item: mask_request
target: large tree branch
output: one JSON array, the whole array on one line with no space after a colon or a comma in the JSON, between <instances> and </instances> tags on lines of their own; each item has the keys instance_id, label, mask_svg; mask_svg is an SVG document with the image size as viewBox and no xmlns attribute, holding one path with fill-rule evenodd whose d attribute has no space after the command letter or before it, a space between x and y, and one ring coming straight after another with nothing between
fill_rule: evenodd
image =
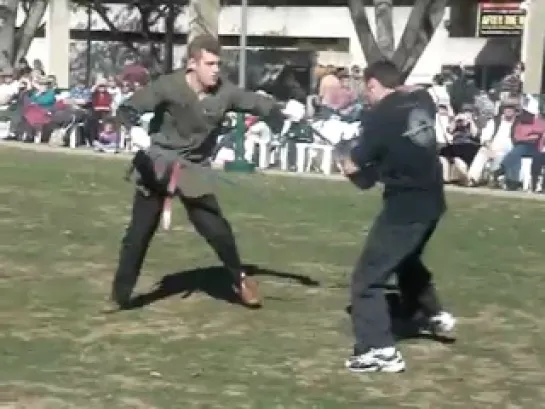
<instances>
[{"instance_id":1,"label":"large tree branch","mask_svg":"<svg viewBox=\"0 0 545 409\"><path fill-rule=\"evenodd\" d=\"M31 4L24 22L17 32L14 41L14 50L12 58L12 64L26 56L38 28L39 28L46 11L49 1L50 0L34 0Z\"/></svg>"},{"instance_id":2,"label":"large tree branch","mask_svg":"<svg viewBox=\"0 0 545 409\"><path fill-rule=\"evenodd\" d=\"M393 6L393 0L373 0L376 28L376 38L377 44L382 53L385 57L392 58L395 50L395 40L392 14Z\"/></svg>"},{"instance_id":3,"label":"large tree branch","mask_svg":"<svg viewBox=\"0 0 545 409\"><path fill-rule=\"evenodd\" d=\"M120 31L107 15L108 9L102 5L99 1L95 1L92 5L93 9L108 27L111 31L118 32ZM136 56L141 56L141 52L132 42L128 41L123 41L123 44ZM151 68L156 69L160 68L157 61L151 61L153 67ZM144 20L143 23L144 26Z\"/></svg>"},{"instance_id":4,"label":"large tree branch","mask_svg":"<svg viewBox=\"0 0 545 409\"><path fill-rule=\"evenodd\" d=\"M152 11L151 8L137 6L138 9L141 15L142 29L144 36L149 42L149 54L148 63L151 69L155 73L161 73L160 56L159 51L156 45L151 39L151 25L150 23Z\"/></svg>"},{"instance_id":5,"label":"large tree branch","mask_svg":"<svg viewBox=\"0 0 545 409\"><path fill-rule=\"evenodd\" d=\"M211 35L217 38L218 36L218 18L221 6L220 0L191 0L189 3L188 13L189 25L188 42L190 42L196 37L200 35Z\"/></svg>"},{"instance_id":6,"label":"large tree branch","mask_svg":"<svg viewBox=\"0 0 545 409\"><path fill-rule=\"evenodd\" d=\"M409 76L431 40L437 28L442 21L447 3L447 0L417 0L411 11L408 21L398 46L394 54L393 59L394 63L398 66L402 73L404 81Z\"/></svg>"},{"instance_id":7,"label":"large tree branch","mask_svg":"<svg viewBox=\"0 0 545 409\"><path fill-rule=\"evenodd\" d=\"M21 6L25 14L28 14L30 10L31 6L31 4L30 0L22 0L21 2Z\"/></svg>"},{"instance_id":8,"label":"large tree branch","mask_svg":"<svg viewBox=\"0 0 545 409\"><path fill-rule=\"evenodd\" d=\"M0 3L0 70L9 69L13 67L12 62L14 53L13 46L15 37L16 19L19 0L2 0Z\"/></svg>"},{"instance_id":9,"label":"large tree branch","mask_svg":"<svg viewBox=\"0 0 545 409\"><path fill-rule=\"evenodd\" d=\"M365 11L366 3L364 0L348 0L348 6L355 30L368 65L385 57L381 51L376 41L370 26L368 18Z\"/></svg>"}]
</instances>

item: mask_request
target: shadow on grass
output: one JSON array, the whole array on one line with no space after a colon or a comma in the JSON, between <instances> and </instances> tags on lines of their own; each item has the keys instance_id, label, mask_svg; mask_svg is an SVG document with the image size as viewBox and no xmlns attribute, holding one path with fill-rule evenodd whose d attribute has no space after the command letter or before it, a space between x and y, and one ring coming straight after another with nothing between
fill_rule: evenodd
<instances>
[{"instance_id":1,"label":"shadow on grass","mask_svg":"<svg viewBox=\"0 0 545 409\"><path fill-rule=\"evenodd\" d=\"M231 277L224 267L218 266L210 266L190 270L177 272L164 276L155 286L150 292L136 296L131 301L130 309L135 309L144 307L158 301L172 296L179 295L186 299L196 292L201 292L206 294L215 299L222 300L229 303L238 303L238 299L234 293L232 287L233 282ZM258 276L273 277L287 280L291 280L303 286L320 286L319 282L313 279L308 276L284 272L263 268L253 265L245 265L244 270L248 276Z\"/></svg>"}]
</instances>

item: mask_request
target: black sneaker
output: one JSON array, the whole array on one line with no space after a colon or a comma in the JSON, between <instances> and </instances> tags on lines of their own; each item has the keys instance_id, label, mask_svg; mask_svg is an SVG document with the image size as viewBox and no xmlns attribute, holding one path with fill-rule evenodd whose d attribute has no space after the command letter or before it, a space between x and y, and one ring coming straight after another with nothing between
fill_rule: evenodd
<instances>
[{"instance_id":1,"label":"black sneaker","mask_svg":"<svg viewBox=\"0 0 545 409\"><path fill-rule=\"evenodd\" d=\"M394 347L387 347L389 348L371 349L363 354L351 356L345 363L345 367L352 372L388 372L392 373L403 372L405 369L405 363L400 352Z\"/></svg>"}]
</instances>

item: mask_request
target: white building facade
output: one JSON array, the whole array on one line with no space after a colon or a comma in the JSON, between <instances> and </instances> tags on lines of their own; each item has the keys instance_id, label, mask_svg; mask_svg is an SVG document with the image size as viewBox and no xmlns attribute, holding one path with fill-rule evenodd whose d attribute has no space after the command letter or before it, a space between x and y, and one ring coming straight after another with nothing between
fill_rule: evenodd
<instances>
[{"instance_id":1,"label":"white building facade","mask_svg":"<svg viewBox=\"0 0 545 409\"><path fill-rule=\"evenodd\" d=\"M365 66L366 62L347 7L284 7L249 7L247 28L249 36L305 38L303 47L312 48L317 52L318 63L345 66L354 64ZM489 39L472 37L452 38L449 32L450 8L447 8L444 18L413 72L411 79L416 82L428 81L446 65L513 65L518 58L509 39ZM58 54L59 40L42 38L36 38L33 42L28 55L28 60L41 59L47 67L54 71L65 58L65 52ZM85 10L68 12L62 19L55 19L50 12L46 21L55 21L55 30L46 30L46 35L52 33L59 39L63 38L62 31L68 29L84 30L87 26L87 15ZM237 36L240 32L240 6L227 6L222 8L219 21L220 36ZM395 6L393 14L393 19L396 41L401 37L412 7ZM187 12L178 16L175 26L177 32L187 32L188 23ZM323 38L339 39L338 45L333 46L317 46L312 44L312 40ZM93 30L108 30L107 25L97 16L93 16ZM373 30L375 25L373 8L367 10L368 17ZM119 13L124 5L111 5L111 14ZM175 56L179 59L183 52L183 46L176 46ZM55 0L56 3L68 3L67 0ZM163 30L160 24L154 30Z\"/></svg>"}]
</instances>

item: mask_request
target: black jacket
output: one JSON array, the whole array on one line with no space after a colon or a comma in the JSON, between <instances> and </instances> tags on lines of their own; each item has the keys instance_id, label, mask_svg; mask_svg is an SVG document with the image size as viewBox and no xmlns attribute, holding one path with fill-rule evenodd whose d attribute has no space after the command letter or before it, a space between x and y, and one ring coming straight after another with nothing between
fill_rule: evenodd
<instances>
[{"instance_id":1,"label":"black jacket","mask_svg":"<svg viewBox=\"0 0 545 409\"><path fill-rule=\"evenodd\" d=\"M389 219L395 222L413 222L435 220L446 210L441 166L437 153L437 145L435 131L435 105L429 94L424 89L413 92L395 92L387 96L376 105L369 114L360 142L352 151L352 160L362 169L371 166L375 167L379 175L379 179L384 185L384 211Z\"/></svg>"}]
</instances>

